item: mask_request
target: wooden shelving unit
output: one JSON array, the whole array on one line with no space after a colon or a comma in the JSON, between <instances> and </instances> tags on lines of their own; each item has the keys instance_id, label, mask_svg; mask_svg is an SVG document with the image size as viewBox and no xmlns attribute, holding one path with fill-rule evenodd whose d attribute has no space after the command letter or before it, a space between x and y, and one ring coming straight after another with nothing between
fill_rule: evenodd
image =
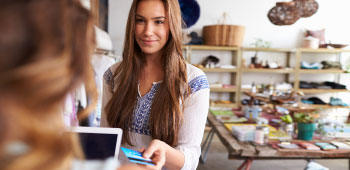
<instances>
[{"instance_id":1,"label":"wooden shelving unit","mask_svg":"<svg viewBox=\"0 0 350 170\"><path fill-rule=\"evenodd\" d=\"M200 45L185 45L184 44L183 49L189 48L193 50L207 50L211 51L209 50L222 51L236 51L240 49L239 47L235 47L223 46L216 46Z\"/></svg>"},{"instance_id":2,"label":"wooden shelving unit","mask_svg":"<svg viewBox=\"0 0 350 170\"><path fill-rule=\"evenodd\" d=\"M238 72L238 69L229 69L215 68L199 68L204 72L219 72L223 73L224 72L233 72L231 73L235 72Z\"/></svg>"},{"instance_id":3,"label":"wooden shelving unit","mask_svg":"<svg viewBox=\"0 0 350 170\"><path fill-rule=\"evenodd\" d=\"M303 74L334 74L338 75L343 74L350 74L342 70L336 69L324 69L314 70L304 69L300 69L300 64L303 53L321 53L335 54L339 55L342 53L350 53L349 49L346 50L342 49L318 49L292 48L250 48L228 47L218 46L196 45L185 45L181 48L183 48L187 61L191 64L192 51L195 50L203 51L201 50L212 51L232 51L232 62L231 64L237 67L233 69L211 68L201 68L204 72L209 73L227 73L231 75L236 78L231 79L231 84L236 85L236 88L211 88L211 92L216 93L229 93L233 96L231 98L232 104L215 104L215 106L231 107L235 107L239 105L241 93L250 91L250 89L245 89L241 88L241 84L243 73L264 73L281 74L285 74L286 82L289 82L289 77L290 75L294 76L293 82L294 86L294 91L301 92L308 94L327 93L331 93L350 92L350 90L336 89L299 89L300 75ZM250 51L254 51L270 53L286 53L286 65L287 69L250 69L242 66L241 61L243 57L243 52L248 52ZM319 105L309 105L312 107L321 109L344 108L350 108L348 107L341 106ZM291 68L291 53L295 54L296 59L292 61L295 62L294 68Z\"/></svg>"},{"instance_id":4,"label":"wooden shelving unit","mask_svg":"<svg viewBox=\"0 0 350 170\"><path fill-rule=\"evenodd\" d=\"M335 106L327 105L313 104L308 105L310 104L302 104L307 107L311 107L319 109L340 109L338 108L349 109L350 107L350 106Z\"/></svg>"},{"instance_id":5,"label":"wooden shelving unit","mask_svg":"<svg viewBox=\"0 0 350 170\"><path fill-rule=\"evenodd\" d=\"M210 88L210 91L213 92L237 92L237 88Z\"/></svg>"},{"instance_id":6,"label":"wooden shelving unit","mask_svg":"<svg viewBox=\"0 0 350 170\"><path fill-rule=\"evenodd\" d=\"M254 69L248 69L246 68L241 70L244 72L249 72L264 73L279 73L283 74L288 73L294 73L294 69L268 69L264 68Z\"/></svg>"},{"instance_id":7,"label":"wooden shelving unit","mask_svg":"<svg viewBox=\"0 0 350 170\"><path fill-rule=\"evenodd\" d=\"M303 48L299 48L298 50L297 48L297 52L299 50L300 52L315 53L350 53L350 49L331 49L323 48L315 49Z\"/></svg>"},{"instance_id":8,"label":"wooden shelving unit","mask_svg":"<svg viewBox=\"0 0 350 170\"><path fill-rule=\"evenodd\" d=\"M312 74L334 74L332 73L342 74L342 73L346 74L346 72L342 70L334 69L299 69L299 73ZM348 72L347 74L349 74Z\"/></svg>"},{"instance_id":9,"label":"wooden shelving unit","mask_svg":"<svg viewBox=\"0 0 350 170\"><path fill-rule=\"evenodd\" d=\"M230 69L220 68L200 68L203 72L210 73L227 73L231 74L231 80L230 84L235 85L237 86L234 88L210 88L211 93L230 93L230 102L235 103L240 102L240 92L239 94L240 88L240 84L241 72L240 67L241 69L240 62L241 64L240 58L241 48L237 47L219 46L197 45L184 45L182 48L185 52L186 59L188 63L191 63L191 58L195 56L192 55L192 51L196 50L199 51L228 51L232 53L231 56L231 61L232 61L231 65L233 65L237 68ZM237 105L235 104L220 104L221 106L226 107L236 107Z\"/></svg>"},{"instance_id":10,"label":"wooden shelving unit","mask_svg":"<svg viewBox=\"0 0 350 170\"><path fill-rule=\"evenodd\" d=\"M295 51L295 49L283 48L241 48L242 51L255 51L270 52L276 52L287 53Z\"/></svg>"},{"instance_id":11,"label":"wooden shelving unit","mask_svg":"<svg viewBox=\"0 0 350 170\"><path fill-rule=\"evenodd\" d=\"M350 92L350 90L346 89L298 89L298 91L305 93L335 93L346 92Z\"/></svg>"}]
</instances>

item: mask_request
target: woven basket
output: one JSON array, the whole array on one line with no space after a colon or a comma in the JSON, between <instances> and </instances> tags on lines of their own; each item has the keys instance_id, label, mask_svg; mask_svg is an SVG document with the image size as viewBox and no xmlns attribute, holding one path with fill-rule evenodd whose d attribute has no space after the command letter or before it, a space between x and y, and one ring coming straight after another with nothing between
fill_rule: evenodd
<instances>
[{"instance_id":1,"label":"woven basket","mask_svg":"<svg viewBox=\"0 0 350 170\"><path fill-rule=\"evenodd\" d=\"M234 25L211 25L207 26L203 26L203 40L205 45L224 46L235 46L239 47L243 45L242 44L244 39L245 28L244 26Z\"/></svg>"}]
</instances>

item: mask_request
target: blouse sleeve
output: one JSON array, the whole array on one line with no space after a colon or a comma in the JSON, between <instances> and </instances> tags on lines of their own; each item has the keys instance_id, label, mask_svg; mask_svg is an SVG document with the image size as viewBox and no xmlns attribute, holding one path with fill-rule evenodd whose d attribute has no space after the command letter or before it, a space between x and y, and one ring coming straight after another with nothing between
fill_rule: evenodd
<instances>
[{"instance_id":1,"label":"blouse sleeve","mask_svg":"<svg viewBox=\"0 0 350 170\"><path fill-rule=\"evenodd\" d=\"M179 145L175 148L180 150L184 153L185 159L184 165L182 170L194 170L197 168L201 151L200 145L202 140L205 126L209 107L209 92L210 94L209 85L207 79L205 75L201 75L196 78L189 83L192 91L190 96L185 100L184 107L185 107L184 112L184 120L179 132Z\"/></svg>"},{"instance_id":2,"label":"blouse sleeve","mask_svg":"<svg viewBox=\"0 0 350 170\"><path fill-rule=\"evenodd\" d=\"M100 126L103 127L109 127L106 116L106 113L105 108L107 104L112 97L112 93L114 85L113 76L113 75L110 68L104 73L103 80L103 86L102 103L101 120L101 122Z\"/></svg>"}]
</instances>

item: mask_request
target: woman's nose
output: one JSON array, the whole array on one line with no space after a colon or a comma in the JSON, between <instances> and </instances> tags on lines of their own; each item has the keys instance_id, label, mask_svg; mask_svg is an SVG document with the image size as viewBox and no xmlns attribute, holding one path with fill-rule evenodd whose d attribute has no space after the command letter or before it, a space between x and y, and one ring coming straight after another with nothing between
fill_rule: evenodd
<instances>
[{"instance_id":1,"label":"woman's nose","mask_svg":"<svg viewBox=\"0 0 350 170\"><path fill-rule=\"evenodd\" d=\"M147 36L151 36L153 33L153 28L154 30L152 23L148 23L145 25L144 34Z\"/></svg>"}]
</instances>

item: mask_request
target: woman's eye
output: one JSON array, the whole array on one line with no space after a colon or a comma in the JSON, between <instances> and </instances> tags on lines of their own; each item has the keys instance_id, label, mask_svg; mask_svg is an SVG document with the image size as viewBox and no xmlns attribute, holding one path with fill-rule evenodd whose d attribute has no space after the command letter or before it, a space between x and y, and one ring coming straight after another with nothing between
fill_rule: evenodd
<instances>
[{"instance_id":1,"label":"woman's eye","mask_svg":"<svg viewBox=\"0 0 350 170\"><path fill-rule=\"evenodd\" d=\"M157 20L154 22L157 24L163 24L164 22L165 21Z\"/></svg>"},{"instance_id":2,"label":"woman's eye","mask_svg":"<svg viewBox=\"0 0 350 170\"><path fill-rule=\"evenodd\" d=\"M136 19L136 23L143 23L145 21L142 19Z\"/></svg>"}]
</instances>

